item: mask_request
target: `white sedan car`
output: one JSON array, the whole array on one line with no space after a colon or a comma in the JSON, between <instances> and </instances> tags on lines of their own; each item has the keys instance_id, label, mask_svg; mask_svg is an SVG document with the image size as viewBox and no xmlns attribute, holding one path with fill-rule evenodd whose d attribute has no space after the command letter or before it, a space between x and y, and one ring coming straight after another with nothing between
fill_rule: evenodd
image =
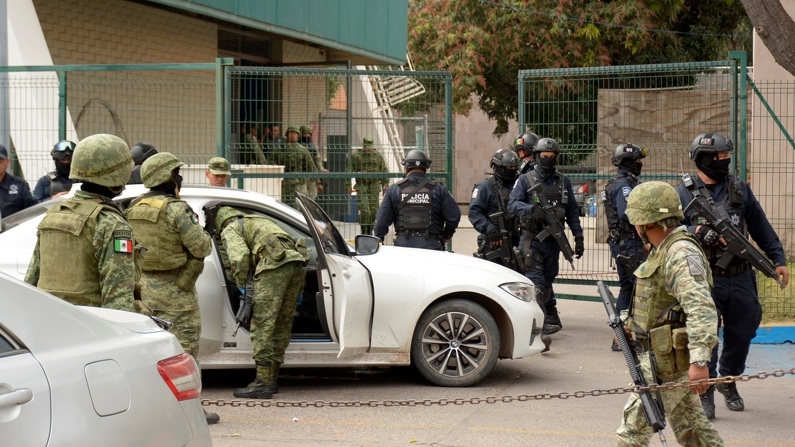
<instances>
[{"instance_id":1,"label":"white sedan car","mask_svg":"<svg viewBox=\"0 0 795 447\"><path fill-rule=\"evenodd\" d=\"M412 364L432 383L444 386L467 386L475 384L488 375L499 358L517 359L540 353L544 347L540 337L544 316L535 299L534 285L522 275L491 262L460 254L379 245L373 236L357 236L354 247L347 241L338 227L346 224L333 221L313 200L302 196L297 201L301 213L265 195L237 189L186 186L179 193L199 215L201 225L205 224L204 206L216 203L267 216L292 236L304 238L310 251L306 285L292 328L292 339L285 356L285 367L352 367L402 365ZM252 346L245 326L235 335L235 315L240 305L239 289L228 282L216 247L205 260L205 268L197 284L201 311L202 327L199 358L202 368L209 369L253 367ZM50 201L3 219L0 237L0 271L24 278L36 240L36 229ZM124 205L147 190L139 185L131 185L117 200ZM64 254L64 268L69 269L68 255Z\"/></svg>"},{"instance_id":2,"label":"white sedan car","mask_svg":"<svg viewBox=\"0 0 795 447\"><path fill-rule=\"evenodd\" d=\"M200 402L201 382L195 360L183 351L175 337L159 327L148 317L128 312L75 306L4 274L0 274L0 406L0 443L4 446L27 446L36 447L121 445L128 446L211 446L212 442Z\"/></svg>"}]
</instances>

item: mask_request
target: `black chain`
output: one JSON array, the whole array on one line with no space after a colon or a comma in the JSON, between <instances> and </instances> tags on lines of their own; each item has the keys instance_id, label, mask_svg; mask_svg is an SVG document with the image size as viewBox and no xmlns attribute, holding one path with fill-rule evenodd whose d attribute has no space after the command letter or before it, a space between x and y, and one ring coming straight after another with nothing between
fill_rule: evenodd
<instances>
[{"instance_id":1,"label":"black chain","mask_svg":"<svg viewBox=\"0 0 795 447\"><path fill-rule=\"evenodd\" d=\"M522 402L537 400L543 400L594 397L609 395L614 395L645 391L655 391L668 389L685 388L695 384L724 384L736 382L746 382L752 379L766 379L772 377L780 378L786 375L795 375L795 368L788 370L778 369L771 372L763 372L738 376L727 376L690 382L668 382L660 385L636 386L599 390L568 392L496 397L475 397L471 398L406 400L360 401L294 401L246 400L202 399L201 404L205 406L258 407L294 408L323 407L388 407L437 406L476 404L484 403L488 404Z\"/></svg>"}]
</instances>

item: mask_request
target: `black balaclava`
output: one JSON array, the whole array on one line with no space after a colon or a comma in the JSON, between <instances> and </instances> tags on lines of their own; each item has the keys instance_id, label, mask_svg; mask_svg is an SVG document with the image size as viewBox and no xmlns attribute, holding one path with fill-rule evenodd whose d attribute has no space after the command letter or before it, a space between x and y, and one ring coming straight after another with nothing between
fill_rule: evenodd
<instances>
[{"instance_id":1,"label":"black balaclava","mask_svg":"<svg viewBox=\"0 0 795 447\"><path fill-rule=\"evenodd\" d=\"M58 175L65 178L69 178L71 164L71 160L68 164L59 159L55 159L55 165L56 171Z\"/></svg>"},{"instance_id":2,"label":"black balaclava","mask_svg":"<svg viewBox=\"0 0 795 447\"><path fill-rule=\"evenodd\" d=\"M721 181L728 177L731 158L720 160L714 160L714 154L707 153L699 157L696 163L697 168L711 179L717 181Z\"/></svg>"},{"instance_id":3,"label":"black balaclava","mask_svg":"<svg viewBox=\"0 0 795 447\"><path fill-rule=\"evenodd\" d=\"M125 190L125 185L122 185L114 187L108 187L94 183L86 182L81 183L81 190L87 192L99 195L111 199L121 194Z\"/></svg>"},{"instance_id":4,"label":"black balaclava","mask_svg":"<svg viewBox=\"0 0 795 447\"><path fill-rule=\"evenodd\" d=\"M640 159L624 158L619 164L619 166L626 170L631 174L635 176L639 176L641 172L642 168L642 162Z\"/></svg>"},{"instance_id":5,"label":"black balaclava","mask_svg":"<svg viewBox=\"0 0 795 447\"><path fill-rule=\"evenodd\" d=\"M555 173L555 169L557 157L547 158L539 156L536 159L537 166L541 174L545 177L549 177Z\"/></svg>"}]
</instances>

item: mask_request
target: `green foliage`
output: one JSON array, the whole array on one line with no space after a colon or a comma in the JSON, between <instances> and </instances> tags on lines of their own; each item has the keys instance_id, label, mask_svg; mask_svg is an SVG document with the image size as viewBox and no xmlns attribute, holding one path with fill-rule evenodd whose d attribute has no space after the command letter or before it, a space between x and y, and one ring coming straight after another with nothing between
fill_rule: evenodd
<instances>
[{"instance_id":1,"label":"green foliage","mask_svg":"<svg viewBox=\"0 0 795 447\"><path fill-rule=\"evenodd\" d=\"M793 284L789 284L783 291L775 281L765 276L761 273L757 272L757 279L759 299L763 309L763 315L762 324L790 322L795 322L795 289L792 288ZM787 266L790 272L795 271L795 263L788 261Z\"/></svg>"},{"instance_id":2,"label":"green foliage","mask_svg":"<svg viewBox=\"0 0 795 447\"><path fill-rule=\"evenodd\" d=\"M622 0L600 1L548 0L409 0L409 48L418 70L449 70L453 75L453 106L456 113L467 114L471 108L473 95L477 95L480 107L496 124L494 135L502 135L508 131L508 121L517 118L518 71L531 69L681 62L724 59L728 50L750 48L748 19L739 0ZM588 110L557 110L546 112L544 122L555 119L573 120ZM579 128L566 132L580 135L570 141L586 141L588 133L596 130ZM575 96L589 93L561 86ZM694 34L659 33L653 30L668 30ZM541 91L528 93L542 95Z\"/></svg>"}]
</instances>

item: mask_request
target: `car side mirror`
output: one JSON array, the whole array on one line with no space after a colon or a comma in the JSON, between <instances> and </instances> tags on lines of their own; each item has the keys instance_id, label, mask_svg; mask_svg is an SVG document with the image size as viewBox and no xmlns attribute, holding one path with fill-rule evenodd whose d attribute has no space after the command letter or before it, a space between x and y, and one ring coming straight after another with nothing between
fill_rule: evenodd
<instances>
[{"instance_id":1,"label":"car side mirror","mask_svg":"<svg viewBox=\"0 0 795 447\"><path fill-rule=\"evenodd\" d=\"M355 249L357 255L370 255L376 253L379 249L380 243L380 239L374 236L368 235L357 235L355 238Z\"/></svg>"}]
</instances>

